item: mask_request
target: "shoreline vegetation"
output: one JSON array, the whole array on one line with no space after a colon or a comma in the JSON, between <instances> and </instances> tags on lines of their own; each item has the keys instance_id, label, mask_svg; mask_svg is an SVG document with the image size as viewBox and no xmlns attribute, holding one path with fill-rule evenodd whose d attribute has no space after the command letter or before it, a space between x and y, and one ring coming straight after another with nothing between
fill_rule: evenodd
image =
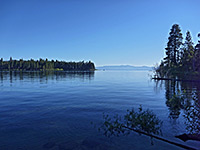
<instances>
[{"instance_id":1,"label":"shoreline vegetation","mask_svg":"<svg viewBox=\"0 0 200 150\"><path fill-rule=\"evenodd\" d=\"M169 34L167 46L165 49L165 56L159 65L154 68L155 73L152 79L159 80L165 80L182 81L186 81L193 82L200 81L200 40L194 47L194 45L190 31L188 31L187 30L185 39L183 42L183 37L181 31L181 30L178 24L173 24ZM200 37L200 32L198 35L199 39Z\"/></svg>"},{"instance_id":2,"label":"shoreline vegetation","mask_svg":"<svg viewBox=\"0 0 200 150\"><path fill-rule=\"evenodd\" d=\"M0 71L77 71L75 72L82 71L96 71L94 63L90 61L86 62L82 61L78 62L68 62L64 61L52 60L45 59L45 60L41 58L38 60L32 60L34 59L26 60L21 59L19 60L15 60L10 57L10 60L4 61L2 57L0 60Z\"/></svg>"}]
</instances>

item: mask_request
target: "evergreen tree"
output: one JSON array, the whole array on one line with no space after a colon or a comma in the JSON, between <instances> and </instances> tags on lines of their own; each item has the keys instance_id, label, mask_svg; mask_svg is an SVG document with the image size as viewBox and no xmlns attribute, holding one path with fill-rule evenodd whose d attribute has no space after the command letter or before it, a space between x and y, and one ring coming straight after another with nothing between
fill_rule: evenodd
<instances>
[{"instance_id":1,"label":"evergreen tree","mask_svg":"<svg viewBox=\"0 0 200 150\"><path fill-rule=\"evenodd\" d=\"M183 71L188 72L192 70L194 70L193 64L194 62L194 48L191 35L189 31L187 31L186 34L185 42L184 42L181 54L181 66Z\"/></svg>"},{"instance_id":2,"label":"evergreen tree","mask_svg":"<svg viewBox=\"0 0 200 150\"><path fill-rule=\"evenodd\" d=\"M10 69L13 69L13 61L11 56L10 59Z\"/></svg>"},{"instance_id":3,"label":"evergreen tree","mask_svg":"<svg viewBox=\"0 0 200 150\"><path fill-rule=\"evenodd\" d=\"M19 62L19 70L22 70L23 66L23 59L20 59Z\"/></svg>"},{"instance_id":4,"label":"evergreen tree","mask_svg":"<svg viewBox=\"0 0 200 150\"><path fill-rule=\"evenodd\" d=\"M180 47L182 44L182 39L183 39L182 35L181 30L178 24L174 24L171 29L170 33L168 34L170 35L168 39L167 47L165 48L166 50L166 57L164 58L165 62L164 62L167 67L172 67L177 66L180 60Z\"/></svg>"},{"instance_id":5,"label":"evergreen tree","mask_svg":"<svg viewBox=\"0 0 200 150\"><path fill-rule=\"evenodd\" d=\"M196 71L200 72L200 41L198 41L198 43L195 47L195 64L194 64ZM200 37L200 32L198 35L199 39Z\"/></svg>"},{"instance_id":6,"label":"evergreen tree","mask_svg":"<svg viewBox=\"0 0 200 150\"><path fill-rule=\"evenodd\" d=\"M0 69L3 69L3 58L1 58L0 61Z\"/></svg>"}]
</instances>

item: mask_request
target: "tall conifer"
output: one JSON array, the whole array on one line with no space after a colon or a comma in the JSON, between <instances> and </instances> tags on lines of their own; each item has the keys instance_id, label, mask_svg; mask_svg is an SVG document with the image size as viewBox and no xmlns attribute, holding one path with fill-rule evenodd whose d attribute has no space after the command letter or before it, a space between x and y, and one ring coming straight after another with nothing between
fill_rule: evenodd
<instances>
[{"instance_id":1,"label":"tall conifer","mask_svg":"<svg viewBox=\"0 0 200 150\"><path fill-rule=\"evenodd\" d=\"M182 35L181 30L178 24L174 24L172 27L170 32L169 35L167 46L165 49L166 49L166 57L164 59L165 61L164 62L166 66L170 67L177 66L180 61L180 48L182 44L182 39L183 39Z\"/></svg>"}]
</instances>

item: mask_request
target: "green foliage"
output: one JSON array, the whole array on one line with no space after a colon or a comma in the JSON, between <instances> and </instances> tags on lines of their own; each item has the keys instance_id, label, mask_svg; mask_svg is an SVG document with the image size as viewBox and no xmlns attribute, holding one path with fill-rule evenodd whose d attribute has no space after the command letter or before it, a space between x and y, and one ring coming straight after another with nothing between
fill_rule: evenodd
<instances>
[{"instance_id":1,"label":"green foliage","mask_svg":"<svg viewBox=\"0 0 200 150\"><path fill-rule=\"evenodd\" d=\"M122 127L125 125L122 122L121 117L120 117L117 115L115 115L112 119L109 115L105 115L104 113L103 117L104 121L103 125L99 128L99 131L103 131L104 135L108 137L113 136L118 136L122 134L127 134L129 133L126 128Z\"/></svg>"},{"instance_id":2,"label":"green foliage","mask_svg":"<svg viewBox=\"0 0 200 150\"><path fill-rule=\"evenodd\" d=\"M151 110L147 109L148 110L143 110L141 106L139 107L139 111L135 111L134 109L130 110L127 110L127 114L124 116L124 120L125 122L127 127L136 129L137 130L143 131L149 134L161 134L161 130L162 122Z\"/></svg>"},{"instance_id":3,"label":"green foliage","mask_svg":"<svg viewBox=\"0 0 200 150\"><path fill-rule=\"evenodd\" d=\"M0 59L0 71L94 71L95 69L94 63L90 62L92 61L86 62L83 61L79 62L70 62L49 60L48 59L44 60L40 58L41 59L34 61L36 60L30 59L32 60L22 60L24 59L17 60L13 60L11 56L9 61L3 61L3 58Z\"/></svg>"},{"instance_id":4,"label":"green foliage","mask_svg":"<svg viewBox=\"0 0 200 150\"><path fill-rule=\"evenodd\" d=\"M103 131L104 135L109 137L112 136L126 135L130 133L131 130L129 129L132 129L137 132L137 130L139 134L141 130L142 131L149 134L162 134L161 130L162 122L151 110L147 109L148 110L143 110L141 106L140 106L138 111L133 110L135 109L129 110L127 110L127 113L123 118L117 115L113 116L115 117L111 117L108 115L103 115L104 122L102 126L98 129L101 131Z\"/></svg>"}]
</instances>

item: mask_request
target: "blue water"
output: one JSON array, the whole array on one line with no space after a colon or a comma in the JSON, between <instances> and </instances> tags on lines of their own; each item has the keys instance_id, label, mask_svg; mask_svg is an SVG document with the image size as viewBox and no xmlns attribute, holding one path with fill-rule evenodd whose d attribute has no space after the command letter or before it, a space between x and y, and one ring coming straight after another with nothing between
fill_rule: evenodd
<instances>
[{"instance_id":1,"label":"blue water","mask_svg":"<svg viewBox=\"0 0 200 150\"><path fill-rule=\"evenodd\" d=\"M103 123L103 113L111 115L117 114L121 115L125 114L127 109L135 108L136 110L141 104L144 109L149 109L153 111L163 123L162 129L163 135L162 137L169 140L196 148L200 148L200 142L194 141L183 142L173 136L186 133L185 119L182 110L178 119L171 119L169 116L169 109L166 105L165 89L162 85L156 88L156 83L150 80L150 72L144 71L97 71L93 74L85 73L55 73L51 74L41 73L13 73L11 74L7 72L1 73L0 86L0 150L42 150L46 149L55 150L106 150L149 149L153 150L156 149L182 149L178 147L155 139L153 139L153 146L149 137L132 132L128 136L112 137L105 137L101 131L98 131L98 127Z\"/></svg>"}]
</instances>

